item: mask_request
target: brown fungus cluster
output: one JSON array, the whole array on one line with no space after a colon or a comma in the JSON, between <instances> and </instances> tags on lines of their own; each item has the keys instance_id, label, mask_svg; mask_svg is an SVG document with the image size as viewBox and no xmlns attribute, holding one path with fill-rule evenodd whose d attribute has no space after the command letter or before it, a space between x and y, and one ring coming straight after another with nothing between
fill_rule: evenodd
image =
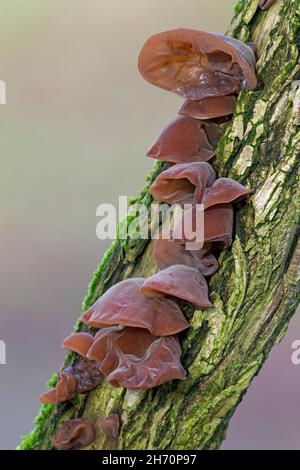
<instances>
[{"instance_id":1,"label":"brown fungus cluster","mask_svg":"<svg viewBox=\"0 0 300 470\"><path fill-rule=\"evenodd\" d=\"M206 309L211 307L206 279L218 270L217 254L231 245L233 236L233 205L246 197L251 192L236 181L226 178L218 178L209 162L215 155L215 151L223 131L219 124L226 121L233 114L238 93L244 89L253 90L256 85L254 45L245 44L226 36L181 28L155 35L146 42L139 56L139 69L143 77L152 84L179 95L185 100L179 111L179 116L168 125L146 155L166 162L167 167L157 178L150 188L152 196L160 202L180 205L183 209L182 217L175 226L169 238L165 239L162 231L153 248L153 257L160 271L148 278L133 278L124 280L111 287L85 312L81 320L88 328L98 328L97 333L80 332L68 336L62 343L63 348L78 354L73 365L60 372L56 387L43 394L40 400L44 403L59 403L69 400L77 393L85 393L97 386L103 378L114 387L122 387L135 391L157 387L171 380L185 380L186 373L180 361L181 349L178 335L190 326L183 312L186 303L194 308ZM81 448L91 443L94 438L94 426L76 418L64 423L57 433L53 441L56 448L61 449ZM109 438L117 439L119 432L119 416L114 414L100 420L99 427ZM202 210L204 217L203 233L200 245L197 230L197 219ZM273 1L260 1L260 8L267 8Z\"/></svg>"}]
</instances>

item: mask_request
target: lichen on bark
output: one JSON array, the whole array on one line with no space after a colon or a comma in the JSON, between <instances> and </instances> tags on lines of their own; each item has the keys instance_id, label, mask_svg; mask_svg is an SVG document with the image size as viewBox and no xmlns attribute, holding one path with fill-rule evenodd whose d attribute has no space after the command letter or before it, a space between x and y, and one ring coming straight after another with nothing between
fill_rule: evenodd
<instances>
[{"instance_id":1,"label":"lichen on bark","mask_svg":"<svg viewBox=\"0 0 300 470\"><path fill-rule=\"evenodd\" d=\"M253 193L248 202L238 206L236 213L235 240L232 247L220 256L220 269L210 281L210 291L214 306L209 311L197 311L190 317L191 327L182 339L183 363L188 372L187 380L181 382L175 381L149 391L134 393L112 387L104 383L95 390L55 409L49 405L43 407L34 431L23 439L20 449L52 449L52 438L56 429L67 419L81 417L90 421L117 412L122 422L118 449L214 449L219 447L224 437L231 416L266 359L271 348L281 340L300 299L300 246L299 237L300 203L299 167L300 157L300 77L299 68L300 0L279 0L268 10L263 12L258 9L258 0L245 0L238 3L228 34L241 40L255 42L258 52L258 88L251 92L240 93L235 114L218 147L216 160L214 164L219 176L229 176L250 187ZM152 242L144 241L117 240L109 251L95 274L83 305L85 310L109 287L120 280L137 275L147 277L157 269L151 257ZM157 163L140 198L149 207L152 200L148 190L149 185L164 165ZM101 434L88 449L107 449L110 445ZM69 364L75 359L71 353L65 361ZM75 328L82 328L79 322Z\"/></svg>"}]
</instances>

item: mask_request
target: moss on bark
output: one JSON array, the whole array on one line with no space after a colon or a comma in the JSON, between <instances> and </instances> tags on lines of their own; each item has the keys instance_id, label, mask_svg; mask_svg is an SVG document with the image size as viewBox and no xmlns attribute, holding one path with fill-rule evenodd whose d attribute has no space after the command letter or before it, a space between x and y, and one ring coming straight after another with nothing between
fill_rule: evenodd
<instances>
[{"instance_id":1,"label":"moss on bark","mask_svg":"<svg viewBox=\"0 0 300 470\"><path fill-rule=\"evenodd\" d=\"M248 203L239 205L236 212L235 240L231 249L222 253L220 261L221 268L211 280L210 289L214 307L207 311L196 311L191 319L191 328L182 340L184 365L188 371L187 381L175 381L155 389L134 394L122 389L115 389L103 383L95 390L55 409L49 405L43 407L33 433L23 439L20 449L50 449L54 431L67 419L78 417L90 420L115 412L119 413L123 424L118 445L119 449L214 449L219 447L223 439L231 416L274 345L281 340L300 299L300 244L299 240L300 200L299 168L300 156L300 95L299 50L300 39L299 0L279 0L265 13L257 9L258 0L245 0L238 3L228 34L244 41L253 41L258 47L258 87L253 92L241 92L233 119L219 145L215 165L219 175L232 177L254 190ZM148 276L156 270L151 255L151 242L143 241L117 240L105 256L91 283L82 308L87 308L109 287L120 280L136 275ZM157 163L139 200L149 206L152 201L147 188L162 168L162 164ZM108 449L112 444L99 435L89 449ZM71 353L65 361L69 364L75 359ZM75 329L82 328L79 322Z\"/></svg>"}]
</instances>

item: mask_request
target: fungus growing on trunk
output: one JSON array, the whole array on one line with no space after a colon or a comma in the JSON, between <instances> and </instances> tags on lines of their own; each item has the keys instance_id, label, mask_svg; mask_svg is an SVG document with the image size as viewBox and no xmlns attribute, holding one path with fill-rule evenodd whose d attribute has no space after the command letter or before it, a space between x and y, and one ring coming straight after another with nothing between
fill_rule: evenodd
<instances>
[{"instance_id":1,"label":"fungus growing on trunk","mask_svg":"<svg viewBox=\"0 0 300 470\"><path fill-rule=\"evenodd\" d=\"M106 417L99 420L99 427L100 431L104 433L107 437L113 439L117 439L119 435L120 420L118 414L115 413L111 415Z\"/></svg>"},{"instance_id":2,"label":"fungus growing on trunk","mask_svg":"<svg viewBox=\"0 0 300 470\"><path fill-rule=\"evenodd\" d=\"M231 95L237 93L242 89L255 89L257 82L255 71L255 56L253 50L245 44L230 37L214 33L210 33L184 28L180 28L157 34L148 39L142 49L139 58L139 70L142 76L153 85L175 93L187 100L198 101L211 97Z\"/></svg>"},{"instance_id":3,"label":"fungus growing on trunk","mask_svg":"<svg viewBox=\"0 0 300 470\"><path fill-rule=\"evenodd\" d=\"M103 379L103 375L100 371L97 363L84 357L80 357L70 368L76 380L76 393L84 394L95 388L100 384Z\"/></svg>"},{"instance_id":4,"label":"fungus growing on trunk","mask_svg":"<svg viewBox=\"0 0 300 470\"><path fill-rule=\"evenodd\" d=\"M106 377L107 381L114 387L124 387L131 390L138 390L156 387L168 381L175 379L185 380L186 374L180 362L181 349L176 336L155 337L149 331L145 329L126 327L113 327L111 328L103 328L97 332L94 343L88 352L87 357L97 362L101 371Z\"/></svg>"},{"instance_id":5,"label":"fungus growing on trunk","mask_svg":"<svg viewBox=\"0 0 300 470\"><path fill-rule=\"evenodd\" d=\"M93 426L89 423L80 419L74 419L66 422L62 425L56 434L53 440L53 444L55 448L59 450L80 449L87 446L93 442L95 438L95 434Z\"/></svg>"},{"instance_id":6,"label":"fungus growing on trunk","mask_svg":"<svg viewBox=\"0 0 300 470\"><path fill-rule=\"evenodd\" d=\"M150 187L150 191L152 195L156 200L170 204L194 204L201 203L205 189L212 186L216 178L216 174L211 165L206 162L195 162L191 163L177 164L159 174L155 181Z\"/></svg>"},{"instance_id":7,"label":"fungus growing on trunk","mask_svg":"<svg viewBox=\"0 0 300 470\"><path fill-rule=\"evenodd\" d=\"M176 118L164 129L159 137L152 147L147 153L147 156L153 158L172 163L186 163L198 161L209 161L214 155L214 151L218 141L222 133L217 124L210 122L205 123L191 117L182 116Z\"/></svg>"},{"instance_id":8,"label":"fungus growing on trunk","mask_svg":"<svg viewBox=\"0 0 300 470\"><path fill-rule=\"evenodd\" d=\"M89 326L97 327L97 328L117 325L121 325L148 329L154 336L163 336L172 335L186 329L189 325L183 314L177 304L173 301L164 297L150 298L146 297L139 291L144 282L144 278L132 278L123 281L113 286L97 300L95 304L90 307L84 315L81 320Z\"/></svg>"},{"instance_id":9,"label":"fungus growing on trunk","mask_svg":"<svg viewBox=\"0 0 300 470\"><path fill-rule=\"evenodd\" d=\"M211 307L211 304L208 298L208 288L207 283L204 277L197 269L181 265L173 265L157 273L145 280L141 288L143 295L152 297L163 294L167 295L189 302L195 306L203 309Z\"/></svg>"},{"instance_id":10,"label":"fungus growing on trunk","mask_svg":"<svg viewBox=\"0 0 300 470\"><path fill-rule=\"evenodd\" d=\"M76 380L71 370L66 370L64 371L58 371L58 381L56 387L47 391L40 396L40 402L43 404L47 403L52 404L56 404L64 402L69 400L75 395L76 391Z\"/></svg>"},{"instance_id":11,"label":"fungus growing on trunk","mask_svg":"<svg viewBox=\"0 0 300 470\"><path fill-rule=\"evenodd\" d=\"M204 236L203 243L217 243L218 248L222 248L223 249L231 245L232 241L233 221L233 209L231 205L224 205L212 207L204 211ZM173 235L173 239L175 243L183 244L196 242L196 229L197 215L196 213L199 208L194 206L183 214L182 219L177 224L174 229ZM197 244L202 243L199 239L199 235L197 235Z\"/></svg>"},{"instance_id":12,"label":"fungus growing on trunk","mask_svg":"<svg viewBox=\"0 0 300 470\"><path fill-rule=\"evenodd\" d=\"M160 238L154 241L153 256L155 261L160 269L164 269L176 264L180 264L197 269L205 276L209 276L216 272L218 268L218 263L216 257L209 252L211 248L211 244L207 244L200 250L186 250L184 246L176 243L172 240Z\"/></svg>"},{"instance_id":13,"label":"fungus growing on trunk","mask_svg":"<svg viewBox=\"0 0 300 470\"><path fill-rule=\"evenodd\" d=\"M206 209L212 206L224 204L236 203L240 201L244 198L251 193L251 191L236 181L229 178L218 178L213 184L213 185L205 190L204 195L202 202Z\"/></svg>"},{"instance_id":14,"label":"fungus growing on trunk","mask_svg":"<svg viewBox=\"0 0 300 470\"><path fill-rule=\"evenodd\" d=\"M79 333L68 335L70 336L66 337L62 343L62 347L65 349L73 350L71 351L75 352L81 356L86 356L86 354L88 350L91 346L94 340L94 337L90 334L83 332L79 332Z\"/></svg>"},{"instance_id":15,"label":"fungus growing on trunk","mask_svg":"<svg viewBox=\"0 0 300 470\"><path fill-rule=\"evenodd\" d=\"M223 96L211 97L204 99L200 101L185 101L179 110L178 114L202 120L209 119L213 119L228 116L233 114L235 108L236 102L236 98L233 94L228 96Z\"/></svg>"}]
</instances>

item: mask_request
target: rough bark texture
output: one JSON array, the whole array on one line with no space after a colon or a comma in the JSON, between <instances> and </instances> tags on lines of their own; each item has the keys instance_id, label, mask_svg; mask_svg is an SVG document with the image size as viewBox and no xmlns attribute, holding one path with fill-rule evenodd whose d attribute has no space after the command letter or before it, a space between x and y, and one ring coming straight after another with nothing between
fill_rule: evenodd
<instances>
[{"instance_id":1,"label":"rough bark texture","mask_svg":"<svg viewBox=\"0 0 300 470\"><path fill-rule=\"evenodd\" d=\"M232 247L221 255L221 268L211 280L209 289L215 307L207 311L197 311L190 317L191 327L183 342L183 363L188 372L188 380L181 382L175 381L155 389L135 394L103 384L87 395L82 395L55 410L49 404L43 407L32 434L24 438L20 447L24 449L50 449L54 431L67 419L78 417L90 420L117 412L123 422L118 449L214 449L220 446L231 416L274 345L281 340L300 300L300 244L298 237L300 206L299 164L300 160L300 100L299 47L300 41L299 0L278 0L266 13L257 9L258 0L242 0L237 6L229 34L243 41L253 41L257 46L259 59L257 66L259 84L255 92L243 92L239 97L236 112L219 146L215 166L220 176L230 176L253 189L253 195L247 203L237 208L236 216L235 240ZM151 241L115 241L95 275L84 303L84 309L93 303L111 285L124 278L139 275L147 277L156 271L151 255ZM107 449L115 447L100 434L89 449ZM149 206L151 199L146 187L139 199ZM162 166L159 162L148 180L148 185L161 170ZM70 363L75 359L70 354L65 362Z\"/></svg>"}]
</instances>

